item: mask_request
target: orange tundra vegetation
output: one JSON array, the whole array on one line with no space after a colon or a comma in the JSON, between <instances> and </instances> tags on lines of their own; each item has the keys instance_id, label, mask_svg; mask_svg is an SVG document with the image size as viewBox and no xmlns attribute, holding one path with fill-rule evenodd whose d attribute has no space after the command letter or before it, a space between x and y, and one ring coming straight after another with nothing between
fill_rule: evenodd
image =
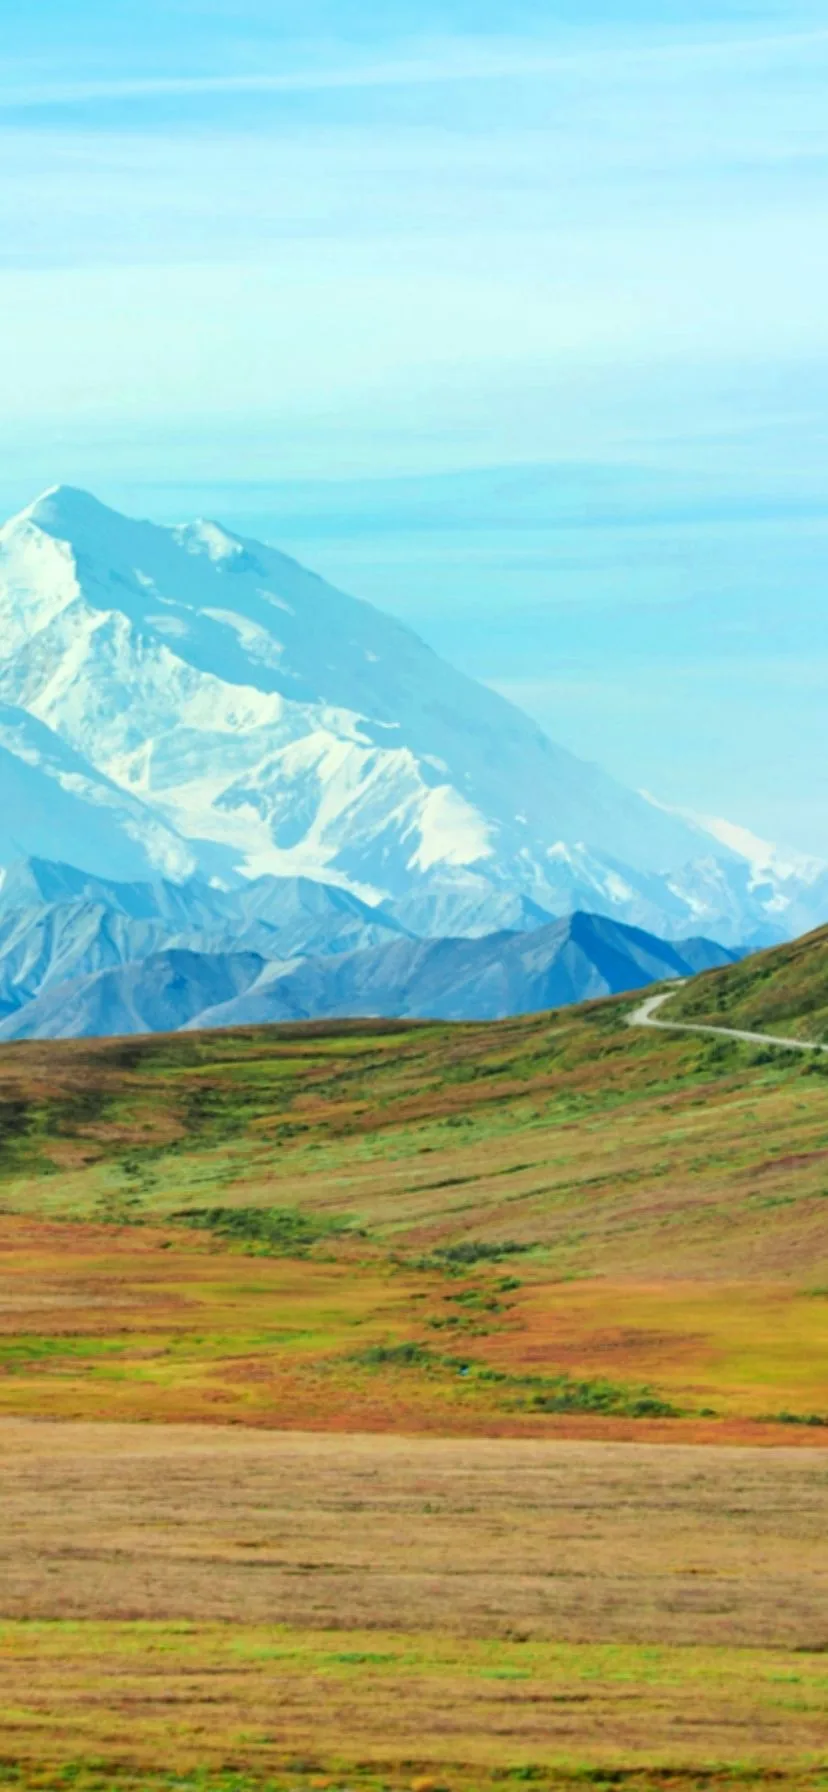
<instances>
[{"instance_id":1,"label":"orange tundra vegetation","mask_svg":"<svg viewBox=\"0 0 828 1792\"><path fill-rule=\"evenodd\" d=\"M828 1403L828 1065L812 1057L706 1037L630 1030L628 999L489 1025L351 1023L119 1041L30 1044L0 1049L0 1482L4 1514L1 1784L106 1788L361 1786L487 1786L503 1779L638 1785L818 1784L828 1690L825 1629ZM786 948L759 963L765 1002L779 1013L804 976ZM719 1004L726 971L696 980L675 1003ZM818 983L826 948L818 935L810 944ZM757 1003L740 965L739 1003Z\"/></svg>"}]
</instances>

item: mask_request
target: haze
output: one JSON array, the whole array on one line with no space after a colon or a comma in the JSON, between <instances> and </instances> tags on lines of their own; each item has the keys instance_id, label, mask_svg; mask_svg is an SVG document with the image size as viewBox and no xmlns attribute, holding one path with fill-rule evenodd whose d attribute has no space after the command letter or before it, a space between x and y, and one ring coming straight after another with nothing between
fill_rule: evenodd
<instances>
[{"instance_id":1,"label":"haze","mask_svg":"<svg viewBox=\"0 0 828 1792\"><path fill-rule=\"evenodd\" d=\"M598 5L305 5L223 4L57 5L5 20L0 83L0 376L4 397L0 490L4 515L57 479L93 487L104 500L165 521L203 511L256 531L413 624L445 655L520 701L563 743L670 802L736 817L760 832L824 854L828 815L823 696L828 657L824 596L826 343L828 283L824 11L812 5Z\"/></svg>"}]
</instances>

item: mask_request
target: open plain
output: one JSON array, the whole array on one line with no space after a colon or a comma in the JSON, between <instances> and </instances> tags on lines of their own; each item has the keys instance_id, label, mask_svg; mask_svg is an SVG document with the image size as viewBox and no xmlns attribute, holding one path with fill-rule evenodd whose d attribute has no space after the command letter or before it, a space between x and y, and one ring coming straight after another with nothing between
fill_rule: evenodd
<instances>
[{"instance_id":1,"label":"open plain","mask_svg":"<svg viewBox=\"0 0 828 1792\"><path fill-rule=\"evenodd\" d=\"M24 1787L470 1787L506 1782L686 1785L828 1785L828 1139L825 1066L808 1057L706 1038L631 1031L626 1000L488 1026L351 1025L5 1048L0 1056L0 1407L2 1783Z\"/></svg>"},{"instance_id":2,"label":"open plain","mask_svg":"<svg viewBox=\"0 0 828 1792\"><path fill-rule=\"evenodd\" d=\"M813 1770L822 1757L828 1680L827 1458L819 1452L644 1445L255 1434L228 1428L32 1424L6 1420L2 1428L4 1622L0 1629L7 1739L22 1760L97 1758L148 1770L243 1763L265 1774L294 1759L312 1771L469 1778L575 1769L706 1770L735 1759L746 1769Z\"/></svg>"}]
</instances>

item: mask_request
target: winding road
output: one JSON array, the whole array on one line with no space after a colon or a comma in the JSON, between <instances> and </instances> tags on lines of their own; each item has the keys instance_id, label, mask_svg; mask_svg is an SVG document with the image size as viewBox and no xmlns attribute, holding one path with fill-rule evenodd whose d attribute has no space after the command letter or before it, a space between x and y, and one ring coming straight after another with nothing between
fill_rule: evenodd
<instances>
[{"instance_id":1,"label":"winding road","mask_svg":"<svg viewBox=\"0 0 828 1792\"><path fill-rule=\"evenodd\" d=\"M727 1037L750 1043L766 1044L798 1051L828 1052L828 1045L821 1042L801 1040L769 1034L706 1024L672 1021L654 1018L655 1014L683 985L686 980L677 980L671 989L648 997L626 1018L629 1025L656 1029Z\"/></svg>"}]
</instances>

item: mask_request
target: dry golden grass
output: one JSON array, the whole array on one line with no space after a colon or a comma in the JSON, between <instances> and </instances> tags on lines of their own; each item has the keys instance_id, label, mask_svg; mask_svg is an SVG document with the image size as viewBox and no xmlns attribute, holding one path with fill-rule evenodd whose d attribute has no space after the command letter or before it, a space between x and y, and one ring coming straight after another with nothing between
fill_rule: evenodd
<instances>
[{"instance_id":1,"label":"dry golden grass","mask_svg":"<svg viewBox=\"0 0 828 1792\"><path fill-rule=\"evenodd\" d=\"M4 1525L0 1546L5 1614L14 1617L292 1624L305 1628L379 1629L550 1641L791 1648L817 1651L828 1646L828 1461L820 1452L565 1442L255 1433L235 1428L69 1424L8 1420L0 1421L0 1480Z\"/></svg>"},{"instance_id":2,"label":"dry golden grass","mask_svg":"<svg viewBox=\"0 0 828 1792\"><path fill-rule=\"evenodd\" d=\"M5 1423L0 1430L5 1621L0 1628L4 1749L23 1763L93 1756L154 1770L234 1763L254 1775L276 1770L297 1755L329 1774L370 1766L395 1780L428 1769L457 1783L535 1764L540 1772L589 1768L711 1769L727 1764L793 1773L822 1758L828 1702L828 1469L822 1456L801 1452L259 1435L225 1430Z\"/></svg>"},{"instance_id":3,"label":"dry golden grass","mask_svg":"<svg viewBox=\"0 0 828 1792\"><path fill-rule=\"evenodd\" d=\"M828 1790L828 1555L828 1355L828 1161L825 1077L794 1056L626 1028L624 1001L488 1027L316 1027L172 1039L14 1048L0 1051L0 1687L0 1786L80 1792L319 1792L324 1788L476 1792L504 1783L628 1785L633 1792L754 1786ZM192 1229L179 1210L217 1208L225 1231Z\"/></svg>"}]
</instances>

